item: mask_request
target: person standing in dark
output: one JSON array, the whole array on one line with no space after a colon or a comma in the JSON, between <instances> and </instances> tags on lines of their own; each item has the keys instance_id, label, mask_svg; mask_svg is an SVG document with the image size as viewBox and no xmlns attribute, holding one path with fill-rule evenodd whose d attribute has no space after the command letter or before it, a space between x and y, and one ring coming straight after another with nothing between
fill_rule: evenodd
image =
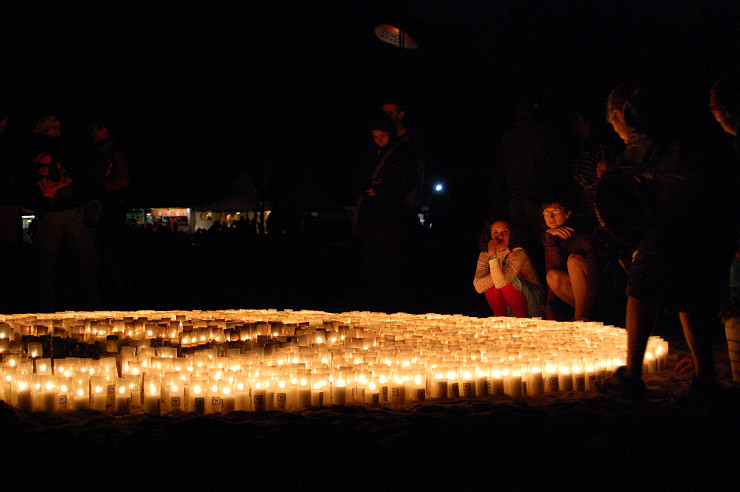
<instances>
[{"instance_id":1,"label":"person standing in dark","mask_svg":"<svg viewBox=\"0 0 740 492\"><path fill-rule=\"evenodd\" d=\"M607 155L605 142L594 135L594 120L585 109L574 112L572 119L572 126L574 137L574 150L571 165L571 174L573 178L572 197L574 215L596 225L595 208L595 191L598 181L607 169Z\"/></svg>"},{"instance_id":2,"label":"person standing in dark","mask_svg":"<svg viewBox=\"0 0 740 492\"><path fill-rule=\"evenodd\" d=\"M7 313L18 312L21 288L22 258L21 178L21 154L19 150L21 146L18 137L8 128L11 124L9 114L4 108L0 108L0 269L3 273L3 280L0 289L0 312Z\"/></svg>"},{"instance_id":3,"label":"person standing in dark","mask_svg":"<svg viewBox=\"0 0 740 492\"><path fill-rule=\"evenodd\" d=\"M724 132L732 136L731 146L737 158L735 165L740 165L740 139L737 134L740 127L740 78L734 77L725 77L716 81L713 85L710 92L710 109L715 119L721 126ZM740 235L736 235L736 250L729 271L729 277L721 303L721 310L728 341L735 338L740 330ZM676 369L687 369L694 364L687 361L681 361ZM730 219L740 223L740 217L737 216L738 207L736 202L734 216ZM740 376L733 366L733 377L734 381L740 381Z\"/></svg>"},{"instance_id":4,"label":"person standing in dark","mask_svg":"<svg viewBox=\"0 0 740 492\"><path fill-rule=\"evenodd\" d=\"M383 103L382 109L391 119L395 126L395 138L399 140L402 145L406 146L416 165L417 179L416 185L407 198L408 205L420 211L424 200L424 186L426 158L423 140L420 134L416 131L406 127L406 113L402 105L401 105L393 99L386 98L386 102Z\"/></svg>"},{"instance_id":5,"label":"person standing in dark","mask_svg":"<svg viewBox=\"0 0 740 492\"><path fill-rule=\"evenodd\" d=\"M541 276L544 269L542 263L543 251L540 239L542 231L541 204L549 197L558 195L566 188L569 174L566 170L565 139L547 121L541 111L538 100L533 95L523 95L517 102L514 121L502 134L493 195L494 208L503 209L507 214L520 228L524 234L523 241L525 247L530 253L535 267Z\"/></svg>"},{"instance_id":6,"label":"person standing in dark","mask_svg":"<svg viewBox=\"0 0 740 492\"><path fill-rule=\"evenodd\" d=\"M417 169L411 153L395 136L395 126L389 117L381 113L374 118L371 124L370 134L375 144L362 161L358 176L358 197L353 218L353 228L360 241L365 301L372 309L394 310L400 307L399 297L409 295L404 286L408 284L407 272L414 232L419 223L415 208L409 205L407 197L417 184Z\"/></svg>"},{"instance_id":7,"label":"person standing in dark","mask_svg":"<svg viewBox=\"0 0 740 492\"><path fill-rule=\"evenodd\" d=\"M597 190L597 209L607 228L613 231L635 250L628 272L626 315L627 349L626 365L617 369L614 376L599 386L603 393L635 399L643 397L642 369L647 341L652 331L658 308L663 307L677 311L696 369L689 392L700 397L713 394L718 388L713 358L711 323L717 312L715 304L729 262L730 248L736 233L734 224L726 220L728 207L734 215L738 209L729 204L737 201L737 178L731 178L731 156L694 135L678 132L668 125L676 120L667 115L673 105L661 102L659 95L636 87L618 87L608 96L607 119L626 145L625 152L614 169L603 177Z\"/></svg>"},{"instance_id":8,"label":"person standing in dark","mask_svg":"<svg viewBox=\"0 0 740 492\"><path fill-rule=\"evenodd\" d=\"M80 292L79 307L88 310L95 310L99 304L98 283L99 259L93 229L86 224L85 202L91 197L89 176L81 169L75 167L75 159L62 143L60 121L53 114L38 118L33 131L31 174L27 180L24 202L26 208L35 211L36 217L33 222L34 267L36 280L37 308L44 313L60 308L55 291L57 283L67 290ZM67 278L57 279L57 263L64 246L68 246L78 274L77 282Z\"/></svg>"},{"instance_id":9,"label":"person standing in dark","mask_svg":"<svg viewBox=\"0 0 740 492\"><path fill-rule=\"evenodd\" d=\"M124 270L121 264L122 250L126 228L126 215L130 177L126 156L117 144L112 135L111 125L103 119L98 119L92 122L92 138L95 144L95 156L93 165L94 187L94 196L102 205L102 210L97 228L97 236L101 256L105 289L101 293L106 297L105 301L116 307L121 305L127 292Z\"/></svg>"}]
</instances>

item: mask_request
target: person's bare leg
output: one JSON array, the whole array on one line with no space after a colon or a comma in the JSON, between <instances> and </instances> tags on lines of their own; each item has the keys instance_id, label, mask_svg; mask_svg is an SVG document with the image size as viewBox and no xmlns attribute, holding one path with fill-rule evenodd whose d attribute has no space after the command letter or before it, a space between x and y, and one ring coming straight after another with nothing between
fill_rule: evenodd
<instances>
[{"instance_id":1,"label":"person's bare leg","mask_svg":"<svg viewBox=\"0 0 740 492\"><path fill-rule=\"evenodd\" d=\"M567 261L568 274L570 282L570 286L574 302L575 313L574 314L574 319L579 320L583 319L587 286L587 264L583 256L576 254L571 254Z\"/></svg>"},{"instance_id":2,"label":"person's bare leg","mask_svg":"<svg viewBox=\"0 0 740 492\"><path fill-rule=\"evenodd\" d=\"M713 350L710 331L704 326L700 326L700 319L704 318L701 314L694 312L679 312L679 317L685 338L691 352L698 380L707 384L714 384L716 381L716 375L714 363Z\"/></svg>"},{"instance_id":3,"label":"person's bare leg","mask_svg":"<svg viewBox=\"0 0 740 492\"><path fill-rule=\"evenodd\" d=\"M554 294L572 307L575 307L575 301L570 279L568 273L562 270L556 269L552 269L547 272L546 279L548 285Z\"/></svg>"},{"instance_id":4,"label":"person's bare leg","mask_svg":"<svg viewBox=\"0 0 740 492\"><path fill-rule=\"evenodd\" d=\"M629 296L627 300L625 324L627 335L627 358L626 362L627 372L627 376L632 379L641 379L643 362L648 339L652 331L653 320L655 313L655 307L654 303L642 301L631 296Z\"/></svg>"}]
</instances>

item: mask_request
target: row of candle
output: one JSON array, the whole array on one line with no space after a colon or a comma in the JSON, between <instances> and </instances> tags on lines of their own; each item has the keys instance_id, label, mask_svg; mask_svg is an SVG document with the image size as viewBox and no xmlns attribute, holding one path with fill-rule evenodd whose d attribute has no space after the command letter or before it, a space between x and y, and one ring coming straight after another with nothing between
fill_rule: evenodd
<instances>
[{"instance_id":1,"label":"row of candle","mask_svg":"<svg viewBox=\"0 0 740 492\"><path fill-rule=\"evenodd\" d=\"M559 323L534 319L496 318L481 319L458 316L367 313L278 312L273 310L182 313L57 313L58 319L42 315L6 316L0 323L2 399L26 411L59 411L82 408L121 413L132 411L218 413L233 411L296 410L311 405L344 404L371 404L402 406L431 398L471 398L503 393L516 398L554 391L591 391L597 379L607 377L621 362L626 340L624 330L595 323ZM29 341L24 332L30 326L42 327L52 325L54 335L104 342L108 356L100 359L45 358L43 343ZM110 334L115 327L166 323L170 330L169 345L151 346L164 339L149 337L145 332ZM651 336L645 362L646 373L655 373L666 364L667 342ZM204 324L208 334L194 346L187 340L188 327ZM76 331L64 327L85 327Z\"/></svg>"}]
</instances>

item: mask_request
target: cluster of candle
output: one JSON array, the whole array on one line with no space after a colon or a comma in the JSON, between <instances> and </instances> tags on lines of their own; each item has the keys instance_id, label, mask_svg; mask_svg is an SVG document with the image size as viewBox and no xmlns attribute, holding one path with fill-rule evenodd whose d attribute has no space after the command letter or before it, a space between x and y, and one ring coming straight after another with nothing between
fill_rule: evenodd
<instances>
[{"instance_id":1,"label":"cluster of candle","mask_svg":"<svg viewBox=\"0 0 740 492\"><path fill-rule=\"evenodd\" d=\"M363 404L401 407L428 399L471 398L500 394L519 397L551 392L592 391L598 379L608 377L621 363L626 350L626 331L594 322L560 322L523 318L474 318L457 315L355 312L337 313L314 311L235 310L231 311L157 312L80 312L0 316L0 397L7 403L26 411L62 411L88 408L108 413L144 412L154 414L184 412L206 414L239 411L298 410L311 406ZM99 346L100 358L54 357L50 352L54 340ZM650 337L644 363L647 374L664 368L669 346L663 339Z\"/></svg>"}]
</instances>

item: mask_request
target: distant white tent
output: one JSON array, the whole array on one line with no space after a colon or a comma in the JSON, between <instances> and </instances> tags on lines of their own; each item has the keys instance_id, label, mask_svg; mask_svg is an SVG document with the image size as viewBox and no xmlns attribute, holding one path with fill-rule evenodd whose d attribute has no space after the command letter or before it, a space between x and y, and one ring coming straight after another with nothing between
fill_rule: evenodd
<instances>
[{"instance_id":1,"label":"distant white tent","mask_svg":"<svg viewBox=\"0 0 740 492\"><path fill-rule=\"evenodd\" d=\"M221 198L210 204L204 207L198 207L199 210L204 208L214 212L230 212L256 210L260 207L259 198L259 191L247 174L243 172Z\"/></svg>"},{"instance_id":2,"label":"distant white tent","mask_svg":"<svg viewBox=\"0 0 740 492\"><path fill-rule=\"evenodd\" d=\"M208 204L192 208L192 230L209 229L215 222L227 222L238 219L240 215L246 217L249 212L262 212L263 206L260 202L259 191L251 179L246 173L242 173L220 199ZM264 203L265 212L269 214L270 204Z\"/></svg>"}]
</instances>

